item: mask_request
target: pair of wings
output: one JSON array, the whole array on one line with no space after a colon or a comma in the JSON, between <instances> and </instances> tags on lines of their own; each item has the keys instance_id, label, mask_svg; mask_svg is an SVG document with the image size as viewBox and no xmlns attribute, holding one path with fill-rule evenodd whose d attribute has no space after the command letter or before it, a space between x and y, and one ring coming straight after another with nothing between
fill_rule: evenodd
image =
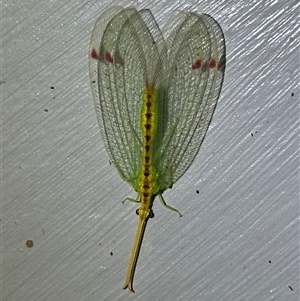
<instances>
[{"instance_id":1,"label":"pair of wings","mask_svg":"<svg viewBox=\"0 0 300 301\"><path fill-rule=\"evenodd\" d=\"M160 192L173 185L192 163L202 143L212 117L222 85L225 63L225 45L223 33L217 22L210 16L176 11L169 20L164 30L165 38L162 34L151 12L146 9L138 11L134 8L113 7L102 14L97 21L93 30L90 44L89 63L92 91L99 124L110 159L117 168L122 178L135 187L142 163L143 141L141 117L142 97L147 86L155 87L158 115L155 138L153 144L152 163L158 179L161 183Z\"/></svg>"}]
</instances>

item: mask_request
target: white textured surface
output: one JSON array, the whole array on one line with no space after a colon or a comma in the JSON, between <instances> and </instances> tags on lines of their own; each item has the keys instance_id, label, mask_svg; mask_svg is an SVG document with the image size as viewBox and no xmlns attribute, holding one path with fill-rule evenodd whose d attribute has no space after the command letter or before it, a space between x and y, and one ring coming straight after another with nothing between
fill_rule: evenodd
<instances>
[{"instance_id":1,"label":"white textured surface","mask_svg":"<svg viewBox=\"0 0 300 301\"><path fill-rule=\"evenodd\" d=\"M1 102L2 106L2 269L2 300L56 300L148 300L263 301L268 300L299 301L299 52L298 1L157 1L59 1L7 1L1 6L2 46ZM166 201L184 213L182 218L155 202L155 218L149 221L135 276L135 294L121 290L137 222L135 213L136 205L129 203L123 205L119 202L127 196L136 196L131 188L120 179L114 167L110 166L96 120L87 71L87 54L91 30L98 16L111 5L135 5L139 8L150 8L161 27L173 9L184 9L211 14L220 24L224 31L227 47L227 67L223 89L211 126L197 158L186 174L164 196ZM33 239L35 245L30 250L25 244L28 239Z\"/></svg>"}]
</instances>

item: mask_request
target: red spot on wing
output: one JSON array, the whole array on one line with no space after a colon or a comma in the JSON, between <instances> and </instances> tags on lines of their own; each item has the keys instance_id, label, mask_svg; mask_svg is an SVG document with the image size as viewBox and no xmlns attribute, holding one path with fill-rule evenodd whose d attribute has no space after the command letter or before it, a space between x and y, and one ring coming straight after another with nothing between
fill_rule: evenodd
<instances>
[{"instance_id":1,"label":"red spot on wing","mask_svg":"<svg viewBox=\"0 0 300 301\"><path fill-rule=\"evenodd\" d=\"M91 55L90 53L91 57L92 58L98 60L99 58L99 56L96 50L95 49L94 47L91 51Z\"/></svg>"},{"instance_id":2,"label":"red spot on wing","mask_svg":"<svg viewBox=\"0 0 300 301\"><path fill-rule=\"evenodd\" d=\"M216 63L215 58L214 60L213 58L209 60L208 63L208 68L212 69L216 67Z\"/></svg>"},{"instance_id":3,"label":"red spot on wing","mask_svg":"<svg viewBox=\"0 0 300 301\"><path fill-rule=\"evenodd\" d=\"M202 63L200 59L196 60L192 65L192 68L193 70L198 69L201 67L201 63Z\"/></svg>"},{"instance_id":4,"label":"red spot on wing","mask_svg":"<svg viewBox=\"0 0 300 301\"><path fill-rule=\"evenodd\" d=\"M105 61L110 62L108 63L113 63L113 58L109 52L107 51L105 51L104 56Z\"/></svg>"}]
</instances>

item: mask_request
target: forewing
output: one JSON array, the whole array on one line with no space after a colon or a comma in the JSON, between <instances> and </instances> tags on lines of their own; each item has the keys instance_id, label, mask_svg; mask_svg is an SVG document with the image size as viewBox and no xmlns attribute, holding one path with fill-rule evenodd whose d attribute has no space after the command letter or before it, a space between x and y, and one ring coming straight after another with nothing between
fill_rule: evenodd
<instances>
[{"instance_id":1,"label":"forewing","mask_svg":"<svg viewBox=\"0 0 300 301\"><path fill-rule=\"evenodd\" d=\"M122 178L134 186L137 179L137 174L141 166L142 138L140 117L141 118L142 95L146 85L154 83L158 67L159 53L155 40L160 32L149 10L138 11L133 8L124 9L120 8L114 8L102 14L96 23L92 35L90 49L90 76L95 106L100 127L110 159L117 168ZM150 28L146 25L144 20L148 20Z\"/></svg>"},{"instance_id":2,"label":"forewing","mask_svg":"<svg viewBox=\"0 0 300 301\"><path fill-rule=\"evenodd\" d=\"M172 185L183 174L193 161L202 143L212 117L218 99L222 84L225 64L225 45L223 33L217 22L208 15L199 15L192 13L179 12L174 15L169 22L169 27L173 29L166 40L167 54L164 72L160 87L160 98L163 105L163 118L160 119L158 137L161 142L155 155L156 164L159 168L159 177L165 180L161 188L163 190Z\"/></svg>"}]
</instances>

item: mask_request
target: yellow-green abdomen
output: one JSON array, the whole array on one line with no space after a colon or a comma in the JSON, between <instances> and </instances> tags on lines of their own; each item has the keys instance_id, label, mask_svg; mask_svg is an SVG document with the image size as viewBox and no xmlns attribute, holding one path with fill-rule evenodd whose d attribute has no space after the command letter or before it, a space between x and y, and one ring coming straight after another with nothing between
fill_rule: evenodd
<instances>
[{"instance_id":1,"label":"yellow-green abdomen","mask_svg":"<svg viewBox=\"0 0 300 301\"><path fill-rule=\"evenodd\" d=\"M141 126L143 137L142 142L143 146L142 157L142 166L139 175L139 183L138 192L141 197L141 206L139 210L139 214L141 217L145 214L147 216L149 212L149 208L152 196L157 193L156 172L153 163L153 147L156 133L158 116L157 115L157 102L156 91L153 86L147 86L144 91L142 99L143 103L141 113Z\"/></svg>"}]
</instances>

